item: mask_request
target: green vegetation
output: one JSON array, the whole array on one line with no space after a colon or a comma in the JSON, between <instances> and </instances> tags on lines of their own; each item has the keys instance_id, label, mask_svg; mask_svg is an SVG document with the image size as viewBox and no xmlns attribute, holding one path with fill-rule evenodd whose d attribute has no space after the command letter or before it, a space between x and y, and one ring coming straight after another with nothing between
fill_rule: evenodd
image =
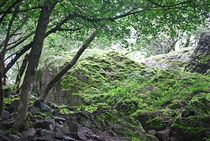
<instances>
[{"instance_id":1,"label":"green vegetation","mask_svg":"<svg viewBox=\"0 0 210 141\"><path fill-rule=\"evenodd\" d=\"M145 0L43 0L39 1L21 0L1 0L0 7L0 139L7 140L39 140L65 140L69 138L73 140L90 140L94 139L103 140L107 137L111 140L153 141L161 140L163 134L168 138L174 138L179 141L192 140L208 140L210 136L209 128L210 110L210 62L209 49L210 45L209 20L209 0ZM46 133L52 134L47 137ZM11 135L18 134L18 136Z\"/></svg>"},{"instance_id":2,"label":"green vegetation","mask_svg":"<svg viewBox=\"0 0 210 141\"><path fill-rule=\"evenodd\" d=\"M107 53L99 58L95 57L86 58L85 60L80 62L77 66L66 75L62 82L64 90L70 93L70 95L75 94L81 98L83 103L75 107L92 112L102 109L116 110L141 122L146 130L152 129L161 130L171 126L175 129L182 129L190 136L200 134L196 139L201 138L201 135L205 134L207 130L207 125L202 125L208 122L210 115L209 107L210 99L210 93L209 89L210 83L210 77L205 75L191 73L179 70L159 70L147 68L128 59L117 53ZM104 75L105 69L108 70L110 75ZM182 116L193 116L188 118ZM88 67L84 65L88 63ZM185 122L189 120L192 122Z\"/></svg>"}]
</instances>

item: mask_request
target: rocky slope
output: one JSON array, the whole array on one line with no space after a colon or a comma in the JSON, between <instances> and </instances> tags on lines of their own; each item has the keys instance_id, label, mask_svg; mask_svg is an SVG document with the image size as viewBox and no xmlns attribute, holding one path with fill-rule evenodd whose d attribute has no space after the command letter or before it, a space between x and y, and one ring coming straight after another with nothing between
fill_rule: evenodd
<instances>
[{"instance_id":1,"label":"rocky slope","mask_svg":"<svg viewBox=\"0 0 210 141\"><path fill-rule=\"evenodd\" d=\"M41 101L36 101L29 109L28 125L29 125L26 129L22 129L22 131L17 131L11 126L13 126L16 114L15 110L16 106L15 103L18 101L12 101L12 103L6 107L0 119L0 141L127 141L136 139L137 140L158 141L156 138L146 133L139 122L135 121L131 118L120 113L116 111L104 109L99 110L93 113L91 113L84 111L77 111L71 108L53 105L49 106Z\"/></svg>"}]
</instances>

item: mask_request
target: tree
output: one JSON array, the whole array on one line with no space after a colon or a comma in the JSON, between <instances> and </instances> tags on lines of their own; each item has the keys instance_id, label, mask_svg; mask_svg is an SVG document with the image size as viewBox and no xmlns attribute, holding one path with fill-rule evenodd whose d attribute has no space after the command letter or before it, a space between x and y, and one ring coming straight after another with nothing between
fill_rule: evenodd
<instances>
[{"instance_id":1,"label":"tree","mask_svg":"<svg viewBox=\"0 0 210 141\"><path fill-rule=\"evenodd\" d=\"M29 58L21 91L21 97L16 126L21 127L26 119L26 115L28 106L28 102L33 85L32 80L39 62L40 57L44 40L49 34L60 32L61 34L65 34L73 40L84 39L84 35L88 33L93 29L98 29L97 37L106 36L110 37L114 36L117 38L125 36L128 27L133 27L142 35L147 34L154 35L163 30L169 32L172 36L176 29L185 30L192 30L199 24L205 21L208 16L208 10L209 4L208 0L182 1L176 0L172 1L170 0L158 2L154 0L139 1L127 0L118 0L114 1L110 0L103 1L93 0L88 1L68 0L58 1L54 0L48 1L49 0L37 1L19 0L17 1L13 0L8 2L4 0L1 6L0 16L1 14L0 23L4 30L5 29L4 33L9 30L10 25L8 21L12 20L13 14L16 19L12 25L13 32L2 41L3 45L7 42L4 53L7 57L2 57L4 68L0 70L2 74L6 75L8 71L16 62L20 58L27 52L30 50ZM37 26L33 23L38 20ZM53 6L54 3L57 3L56 7ZM9 60L9 64L5 62Z\"/></svg>"},{"instance_id":2,"label":"tree","mask_svg":"<svg viewBox=\"0 0 210 141\"><path fill-rule=\"evenodd\" d=\"M18 129L24 128L25 126L28 108L28 103L33 86L33 80L35 75L35 71L38 65L40 57L42 50L44 40L45 32L46 32L52 10L53 10L56 4L57 3L46 2L46 4L42 6L35 34L32 45L31 50L29 56L28 64L25 75L21 91L20 96L20 101L18 109L18 113L17 118L15 123L15 127Z\"/></svg>"},{"instance_id":3,"label":"tree","mask_svg":"<svg viewBox=\"0 0 210 141\"><path fill-rule=\"evenodd\" d=\"M164 29L172 31L168 32L172 37L176 30L177 29L182 27L178 27L183 25L182 29L188 27L188 31L194 28L195 24L190 22L186 22L185 24L177 23L173 23L175 17L181 19L185 21L191 20L191 17L185 15L184 10L182 14L181 12L183 7L187 6L190 10L186 13L194 15L198 21L198 23L203 21L198 18L201 15L196 12L189 11L195 9L200 12L201 5L206 4L207 1L200 3L197 1L194 2L190 1L178 2L180 1L170 1L166 3L161 4L155 1L149 0L145 2L141 1L137 2L132 2L128 0L123 2L117 1L114 6L111 6L112 12L110 12L111 17L104 17L101 11L103 6L103 12L110 8L106 9L105 5L108 5L112 2L108 3L104 2L105 3L96 2L96 7L91 6L84 2L83 3L72 1L74 10L78 10L80 13L74 13L76 17L80 20L85 20L92 23L93 25L104 30L101 31L108 31L118 37L119 31L125 34L126 25L127 27L131 26L140 31L144 31L144 33L152 34L153 35L159 32ZM59 80L58 75L60 78L66 73L60 74L63 72L67 72L66 66L64 71L62 70L48 83L43 95L43 99L45 99L47 94L55 83ZM174 50L177 39L166 42L169 44L168 50ZM143 23L148 25L142 26L137 25L139 18L143 20L141 24ZM92 13L91 9L96 9L97 13ZM117 6L126 6L121 9ZM93 14L94 17L86 15ZM122 18L125 20L118 20ZM112 28L106 28L110 26ZM203 16L206 17L205 13ZM119 9L114 9L117 7ZM99 18L96 17L99 16ZM99 5L99 10L98 8ZM161 23L159 24L156 23Z\"/></svg>"}]
</instances>

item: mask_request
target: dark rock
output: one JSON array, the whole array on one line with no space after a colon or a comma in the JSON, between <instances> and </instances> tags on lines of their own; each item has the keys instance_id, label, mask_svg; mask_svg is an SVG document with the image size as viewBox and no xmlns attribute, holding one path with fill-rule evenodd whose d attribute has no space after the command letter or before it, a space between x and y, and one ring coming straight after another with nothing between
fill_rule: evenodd
<instances>
[{"instance_id":1,"label":"dark rock","mask_svg":"<svg viewBox=\"0 0 210 141\"><path fill-rule=\"evenodd\" d=\"M37 137L34 139L32 140L37 141L57 141L53 139L54 137L54 136L47 134L49 135L46 135L42 137Z\"/></svg>"},{"instance_id":2,"label":"dark rock","mask_svg":"<svg viewBox=\"0 0 210 141\"><path fill-rule=\"evenodd\" d=\"M94 134L93 133L89 128L85 127L81 127L81 129L80 127L77 134L80 139L87 140L90 138L92 137L90 136Z\"/></svg>"},{"instance_id":3,"label":"dark rock","mask_svg":"<svg viewBox=\"0 0 210 141\"><path fill-rule=\"evenodd\" d=\"M78 130L78 126L79 124L73 121L68 121L68 127L70 132L73 133L77 134Z\"/></svg>"},{"instance_id":4,"label":"dark rock","mask_svg":"<svg viewBox=\"0 0 210 141\"><path fill-rule=\"evenodd\" d=\"M40 113L40 111L41 109L37 107L33 107L35 106L31 107L29 110L32 114L36 114Z\"/></svg>"},{"instance_id":5,"label":"dark rock","mask_svg":"<svg viewBox=\"0 0 210 141\"><path fill-rule=\"evenodd\" d=\"M206 128L200 127L198 124L196 127L192 127L193 125L189 123L187 123L187 124L183 126L184 125L179 125L175 123L172 127L171 126L170 133L171 137L173 137L178 141L203 141L205 137L208 137L207 133L206 135L206 131L207 129L208 131L209 126L205 129ZM204 121L197 121L202 123ZM193 124L196 125L196 123ZM187 120L189 120L188 118Z\"/></svg>"},{"instance_id":6,"label":"dark rock","mask_svg":"<svg viewBox=\"0 0 210 141\"><path fill-rule=\"evenodd\" d=\"M11 113L13 113L17 111L18 110L19 100L15 100L10 103L12 104L7 104L5 105L5 109Z\"/></svg>"},{"instance_id":7,"label":"dark rock","mask_svg":"<svg viewBox=\"0 0 210 141\"><path fill-rule=\"evenodd\" d=\"M38 100L36 101L35 101L33 105L38 108L44 111L50 112L51 110L51 109L46 103L45 104L43 100Z\"/></svg>"},{"instance_id":8,"label":"dark rock","mask_svg":"<svg viewBox=\"0 0 210 141\"><path fill-rule=\"evenodd\" d=\"M2 127L6 128L4 129L8 129L12 128L15 122L15 120L14 119L10 119L10 120L3 121L2 123Z\"/></svg>"},{"instance_id":9,"label":"dark rock","mask_svg":"<svg viewBox=\"0 0 210 141\"><path fill-rule=\"evenodd\" d=\"M181 115L182 117L186 117L193 116L197 113L196 112L191 110L185 110L187 111L183 111Z\"/></svg>"},{"instance_id":10,"label":"dark rock","mask_svg":"<svg viewBox=\"0 0 210 141\"><path fill-rule=\"evenodd\" d=\"M55 121L52 119L48 119L44 120L39 120L35 122L34 127L36 128L49 129L53 130L55 127Z\"/></svg>"},{"instance_id":11,"label":"dark rock","mask_svg":"<svg viewBox=\"0 0 210 141\"><path fill-rule=\"evenodd\" d=\"M20 141L21 140L20 136L16 135L9 135L8 138L12 141Z\"/></svg>"},{"instance_id":12,"label":"dark rock","mask_svg":"<svg viewBox=\"0 0 210 141\"><path fill-rule=\"evenodd\" d=\"M159 141L170 141L169 133L170 131L171 130L167 129L162 131L157 131L156 133L156 137L157 137Z\"/></svg>"},{"instance_id":13,"label":"dark rock","mask_svg":"<svg viewBox=\"0 0 210 141\"><path fill-rule=\"evenodd\" d=\"M0 131L0 141L11 141L13 140L9 139L7 135L5 134L7 133L1 130Z\"/></svg>"},{"instance_id":14,"label":"dark rock","mask_svg":"<svg viewBox=\"0 0 210 141\"><path fill-rule=\"evenodd\" d=\"M63 136L63 141L77 141L77 140L71 137L67 136Z\"/></svg>"},{"instance_id":15,"label":"dark rock","mask_svg":"<svg viewBox=\"0 0 210 141\"><path fill-rule=\"evenodd\" d=\"M200 36L200 38L197 46L195 50L194 51L193 56L192 54L191 59L185 69L191 72L195 72L203 74L208 73L208 71L210 68L210 32L203 32Z\"/></svg>"},{"instance_id":16,"label":"dark rock","mask_svg":"<svg viewBox=\"0 0 210 141\"><path fill-rule=\"evenodd\" d=\"M61 136L65 136L69 133L69 129L68 126L65 126L61 127L56 127L56 130L55 130L57 134Z\"/></svg>"},{"instance_id":17,"label":"dark rock","mask_svg":"<svg viewBox=\"0 0 210 141\"><path fill-rule=\"evenodd\" d=\"M40 130L39 130L35 136L36 137L32 140L37 141L53 141L57 139L53 139L57 136L56 135L55 131L54 131L47 129L42 129Z\"/></svg>"},{"instance_id":18,"label":"dark rock","mask_svg":"<svg viewBox=\"0 0 210 141\"><path fill-rule=\"evenodd\" d=\"M34 128L30 128L27 130L22 132L22 136L25 137L32 137L36 134L36 130Z\"/></svg>"},{"instance_id":19,"label":"dark rock","mask_svg":"<svg viewBox=\"0 0 210 141\"><path fill-rule=\"evenodd\" d=\"M156 131L154 130L150 130L149 129L148 134L155 136L156 135Z\"/></svg>"},{"instance_id":20,"label":"dark rock","mask_svg":"<svg viewBox=\"0 0 210 141\"><path fill-rule=\"evenodd\" d=\"M54 134L54 131L47 129L42 129L37 131L37 135L42 136L43 136L47 134Z\"/></svg>"},{"instance_id":21,"label":"dark rock","mask_svg":"<svg viewBox=\"0 0 210 141\"><path fill-rule=\"evenodd\" d=\"M0 117L2 120L9 119L10 115L10 112L6 110L2 110L1 117Z\"/></svg>"},{"instance_id":22,"label":"dark rock","mask_svg":"<svg viewBox=\"0 0 210 141\"><path fill-rule=\"evenodd\" d=\"M172 137L171 136L170 141L177 141L176 138Z\"/></svg>"},{"instance_id":23,"label":"dark rock","mask_svg":"<svg viewBox=\"0 0 210 141\"><path fill-rule=\"evenodd\" d=\"M53 119L57 122L61 122L59 121L64 122L66 121L66 118L59 117L57 116L53 116Z\"/></svg>"}]
</instances>

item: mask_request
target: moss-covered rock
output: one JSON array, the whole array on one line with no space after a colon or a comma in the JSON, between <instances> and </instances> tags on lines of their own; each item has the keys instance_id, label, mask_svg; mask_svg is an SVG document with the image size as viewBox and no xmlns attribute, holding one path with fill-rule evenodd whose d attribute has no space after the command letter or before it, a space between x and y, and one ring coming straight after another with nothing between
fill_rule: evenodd
<instances>
[{"instance_id":1,"label":"moss-covered rock","mask_svg":"<svg viewBox=\"0 0 210 141\"><path fill-rule=\"evenodd\" d=\"M84 95L90 93L98 92L100 87L105 85L109 85L114 82L117 81L117 83L128 78L130 76L137 71L141 70L144 66L141 66L135 62L116 52L110 52L108 53L103 55L97 56L90 56L82 60L71 70L68 73L63 79L61 83L62 83L62 89L68 93L66 96L68 100L68 95L72 98L71 95L76 94ZM70 98L69 102L70 106L71 104L72 99L71 100Z\"/></svg>"},{"instance_id":2,"label":"moss-covered rock","mask_svg":"<svg viewBox=\"0 0 210 141\"><path fill-rule=\"evenodd\" d=\"M209 129L210 125L210 101L209 96L210 98L210 93L206 94L200 94L192 98L188 105L187 106L183 111L181 115L176 119L172 126L171 131L171 135L177 137L180 141L191 140L191 141L204 140L210 137Z\"/></svg>"},{"instance_id":3,"label":"moss-covered rock","mask_svg":"<svg viewBox=\"0 0 210 141\"><path fill-rule=\"evenodd\" d=\"M163 130L167 128L171 128L171 136L178 135L182 132L182 136L178 140L190 139L191 136L197 139L208 138L209 136L207 130L209 114L209 107L208 107L210 96L210 77L205 75L192 73L183 71L181 69L177 70L165 70L153 69L142 66L117 53L112 52L101 56L87 57L86 59L79 62L75 68L69 71L62 81L62 87L68 94L69 99L72 94L79 96L83 103L77 105L77 108L86 110L90 112L95 112L99 109L109 109L109 112L105 114L103 112L100 118L101 121L111 121L111 115L115 120L115 114L111 113L117 110L120 117L116 116L117 121L113 120L111 124L119 122L121 117L126 116L138 121L142 124L143 128L147 131L151 129L159 130ZM128 130L126 129L121 131L125 134ZM128 136L134 133L129 131ZM134 141L136 135L132 135ZM192 122L185 122L189 120ZM126 124L125 127L130 126ZM110 117L107 119L102 119L105 118Z\"/></svg>"}]
</instances>

